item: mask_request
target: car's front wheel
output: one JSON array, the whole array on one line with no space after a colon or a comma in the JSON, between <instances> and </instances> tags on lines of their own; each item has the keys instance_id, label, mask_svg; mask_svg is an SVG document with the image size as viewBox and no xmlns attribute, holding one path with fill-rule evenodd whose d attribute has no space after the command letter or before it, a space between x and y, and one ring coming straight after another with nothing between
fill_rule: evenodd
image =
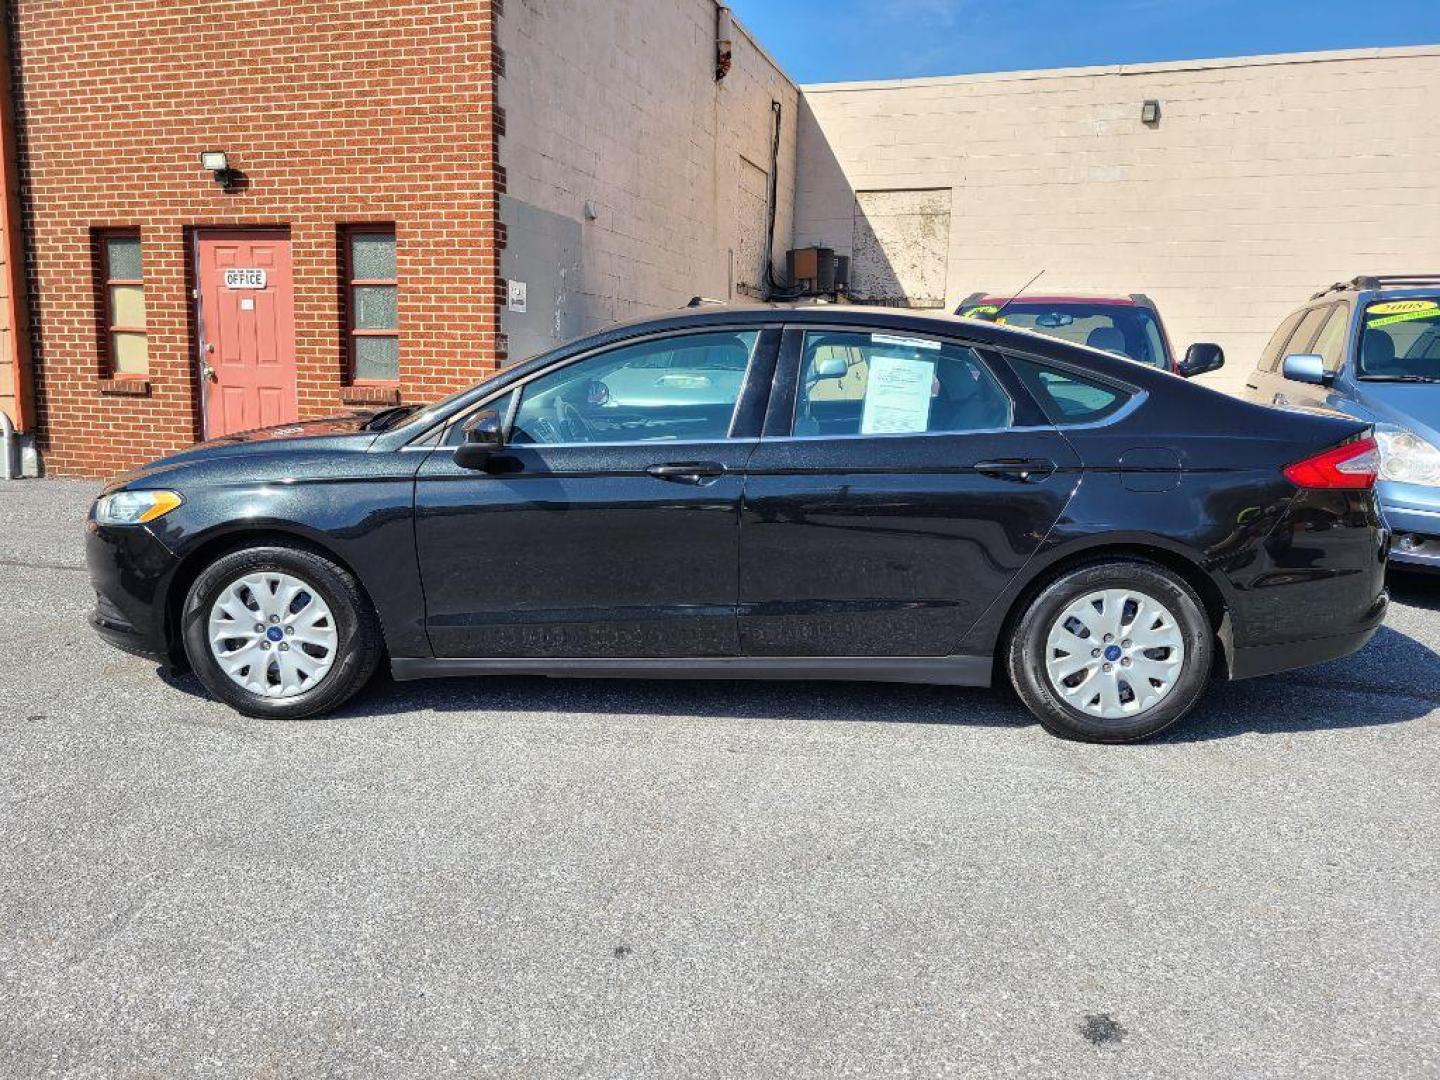
<instances>
[{"instance_id":1,"label":"car's front wheel","mask_svg":"<svg viewBox=\"0 0 1440 1080\"><path fill-rule=\"evenodd\" d=\"M1185 581L1156 563L1117 559L1090 563L1070 570L1042 589L1023 613L1010 638L1007 659L1011 681L1022 700L1049 731L1060 736L1095 742L1128 742L1151 737L1176 722L1196 704L1208 683L1214 656L1214 631L1200 599Z\"/></svg>"},{"instance_id":2,"label":"car's front wheel","mask_svg":"<svg viewBox=\"0 0 1440 1080\"><path fill-rule=\"evenodd\" d=\"M200 573L189 590L182 613L182 635L192 669L213 695L246 715L274 719L300 719L334 709L358 691L372 675L382 651L380 628L374 611L355 578L346 569L315 551L268 545L225 554Z\"/></svg>"}]
</instances>

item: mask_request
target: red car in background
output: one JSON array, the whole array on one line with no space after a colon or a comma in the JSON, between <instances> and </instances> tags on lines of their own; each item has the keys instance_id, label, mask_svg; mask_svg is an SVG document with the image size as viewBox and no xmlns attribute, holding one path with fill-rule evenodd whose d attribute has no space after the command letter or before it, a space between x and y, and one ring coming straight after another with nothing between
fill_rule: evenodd
<instances>
[{"instance_id":1,"label":"red car in background","mask_svg":"<svg viewBox=\"0 0 1440 1080\"><path fill-rule=\"evenodd\" d=\"M1188 378L1223 367L1223 350L1214 343L1197 343L1190 346L1183 361L1176 360L1155 303L1142 293L1121 297L1069 295L1026 295L1016 298L978 292L967 297L955 311L960 316L1000 322L1095 348Z\"/></svg>"}]
</instances>

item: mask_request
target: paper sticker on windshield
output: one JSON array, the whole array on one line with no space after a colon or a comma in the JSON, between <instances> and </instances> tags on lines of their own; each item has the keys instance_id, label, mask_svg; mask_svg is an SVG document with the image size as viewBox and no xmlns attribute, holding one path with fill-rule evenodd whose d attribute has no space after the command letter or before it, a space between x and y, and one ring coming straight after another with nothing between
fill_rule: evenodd
<instances>
[{"instance_id":1,"label":"paper sticker on windshield","mask_svg":"<svg viewBox=\"0 0 1440 1080\"><path fill-rule=\"evenodd\" d=\"M982 318L988 316L995 316L1002 310L1000 306L994 305L982 305L969 308L962 312L962 317L977 318Z\"/></svg>"},{"instance_id":2,"label":"paper sticker on windshield","mask_svg":"<svg viewBox=\"0 0 1440 1080\"><path fill-rule=\"evenodd\" d=\"M1414 299L1373 304L1368 307L1367 312L1370 316L1410 313L1440 309L1440 301L1425 299Z\"/></svg>"},{"instance_id":3,"label":"paper sticker on windshield","mask_svg":"<svg viewBox=\"0 0 1440 1080\"><path fill-rule=\"evenodd\" d=\"M1370 329L1375 329L1399 323L1419 320L1440 318L1440 305L1429 309L1415 310L1398 314L1389 315L1376 319L1372 318L1367 321L1366 326ZM1373 313L1375 308L1371 308L1367 314Z\"/></svg>"},{"instance_id":4,"label":"paper sticker on windshield","mask_svg":"<svg viewBox=\"0 0 1440 1080\"><path fill-rule=\"evenodd\" d=\"M872 333L871 338L872 344L926 350L940 350L943 345L939 342L928 340Z\"/></svg>"},{"instance_id":5,"label":"paper sticker on windshield","mask_svg":"<svg viewBox=\"0 0 1440 1080\"><path fill-rule=\"evenodd\" d=\"M871 355L868 365L868 378L861 423L861 434L887 434L922 433L928 430L930 406L936 367L935 362L894 356Z\"/></svg>"}]
</instances>

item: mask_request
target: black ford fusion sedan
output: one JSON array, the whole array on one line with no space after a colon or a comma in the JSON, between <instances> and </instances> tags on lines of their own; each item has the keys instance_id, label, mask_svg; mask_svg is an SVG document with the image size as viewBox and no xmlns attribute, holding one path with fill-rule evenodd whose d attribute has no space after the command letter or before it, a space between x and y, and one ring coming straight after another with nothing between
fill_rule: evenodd
<instances>
[{"instance_id":1,"label":"black ford fusion sedan","mask_svg":"<svg viewBox=\"0 0 1440 1080\"><path fill-rule=\"evenodd\" d=\"M513 673L578 676L877 680L980 687L1005 677L1048 730L1073 738L1117 742L1149 737L1185 715L1212 677L1248 678L1342 656L1362 647L1383 620L1388 538L1373 495L1378 456L1368 428L1356 422L1254 406L1116 356L992 323L859 308L704 309L610 329L508 370L439 404L289 426L209 441L111 482L89 518L88 562L98 596L93 625L113 644L172 666L187 664L213 694L247 715L293 720L333 709L360 689L384 657L397 678Z\"/></svg>"}]
</instances>

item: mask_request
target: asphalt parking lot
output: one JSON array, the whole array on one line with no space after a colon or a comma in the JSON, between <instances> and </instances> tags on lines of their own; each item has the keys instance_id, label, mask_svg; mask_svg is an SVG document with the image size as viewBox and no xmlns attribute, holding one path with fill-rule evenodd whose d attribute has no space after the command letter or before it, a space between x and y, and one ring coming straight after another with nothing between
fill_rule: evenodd
<instances>
[{"instance_id":1,"label":"asphalt parking lot","mask_svg":"<svg viewBox=\"0 0 1440 1080\"><path fill-rule=\"evenodd\" d=\"M1187 724L1152 745L1106 749L1048 737L1008 693L859 685L496 681L376 684L335 718L289 725L249 721L206 699L193 679L162 682L153 666L105 648L88 630L81 521L93 484L29 480L0 488L0 1077L643 1076L1407 1077L1440 1075L1440 580L1397 578L1390 624L1361 655L1319 669L1216 689Z\"/></svg>"}]
</instances>

